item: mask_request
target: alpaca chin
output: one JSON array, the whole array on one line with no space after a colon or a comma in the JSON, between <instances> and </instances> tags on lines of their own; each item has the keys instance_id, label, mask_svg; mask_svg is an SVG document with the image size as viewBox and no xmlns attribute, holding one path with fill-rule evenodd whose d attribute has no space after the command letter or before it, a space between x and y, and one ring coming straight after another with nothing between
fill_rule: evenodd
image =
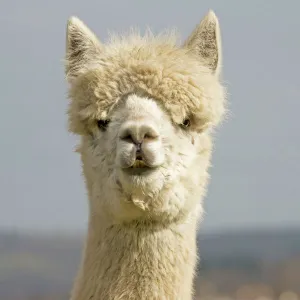
<instances>
[{"instance_id":1,"label":"alpaca chin","mask_svg":"<svg viewBox=\"0 0 300 300\"><path fill-rule=\"evenodd\" d=\"M136 168L120 169L117 173L118 182L120 183L124 192L130 195L134 193L144 195L153 195L162 189L165 183L165 179L163 175L161 167L152 168L146 167L141 168Z\"/></svg>"}]
</instances>

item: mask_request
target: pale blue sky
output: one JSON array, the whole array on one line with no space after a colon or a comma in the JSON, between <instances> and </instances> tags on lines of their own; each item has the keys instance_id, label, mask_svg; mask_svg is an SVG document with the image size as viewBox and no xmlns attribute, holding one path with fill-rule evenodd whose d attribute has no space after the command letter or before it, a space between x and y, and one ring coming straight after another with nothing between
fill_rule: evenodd
<instances>
[{"instance_id":1,"label":"pale blue sky","mask_svg":"<svg viewBox=\"0 0 300 300\"><path fill-rule=\"evenodd\" d=\"M1 1L0 19L1 53L1 93L0 125L1 145L0 168L0 228L11 228L49 230L81 230L85 228L87 219L87 202L78 156L72 152L76 139L67 133L65 112L67 105L62 59L64 55L66 22L69 16L77 15L105 41L108 30L125 31L131 26L137 26L143 29L148 25L156 32L168 27L177 27L185 38L211 7L219 17L223 38L224 76L229 88L231 117L219 130L213 160L212 179L205 202L207 212L203 226L204 230L221 230L229 228L300 226L300 127L299 123L300 95L299 69L300 65L300 1L232 1L155 1L35 1L31 0L17 1Z\"/></svg>"}]
</instances>

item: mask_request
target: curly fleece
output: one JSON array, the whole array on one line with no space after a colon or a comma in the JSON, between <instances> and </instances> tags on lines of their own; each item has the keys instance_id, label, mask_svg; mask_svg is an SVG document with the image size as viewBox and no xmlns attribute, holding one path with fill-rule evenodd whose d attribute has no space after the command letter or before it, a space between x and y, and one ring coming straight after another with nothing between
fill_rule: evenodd
<instances>
[{"instance_id":1,"label":"curly fleece","mask_svg":"<svg viewBox=\"0 0 300 300\"><path fill-rule=\"evenodd\" d=\"M95 51L89 54L85 51L85 57L79 57L81 51L77 52L77 57L67 57L67 65L73 65L67 76L73 80L68 94L72 100L69 109L69 118L70 130L78 134L83 134L87 125L95 120L107 118L112 108L125 96L131 93L142 93L161 102L175 123L180 123L187 117L191 118L199 132L208 127L214 127L219 123L224 114L225 90L216 75L206 66L204 61L193 53L186 47L178 47L173 35L155 37L150 34L143 37L137 34L132 34L126 37L114 37L107 46L93 45ZM86 50L86 45L82 44L82 50Z\"/></svg>"}]
</instances>

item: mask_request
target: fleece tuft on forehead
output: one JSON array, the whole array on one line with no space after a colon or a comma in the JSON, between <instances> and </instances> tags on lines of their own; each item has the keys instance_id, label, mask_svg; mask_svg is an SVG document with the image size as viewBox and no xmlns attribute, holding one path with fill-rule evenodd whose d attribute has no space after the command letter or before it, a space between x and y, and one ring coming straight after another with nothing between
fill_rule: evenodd
<instances>
[{"instance_id":1,"label":"fleece tuft on forehead","mask_svg":"<svg viewBox=\"0 0 300 300\"><path fill-rule=\"evenodd\" d=\"M224 112L224 90L217 77L212 74L210 69L206 66L186 48L177 48L174 34L156 37L149 34L143 37L136 34L132 34L126 37L113 37L112 41L104 48L101 54L90 61L88 69L76 78L70 88L70 97L75 100L71 103L70 111L71 117L71 130L77 132L81 122L86 122L90 119L96 119L105 118L113 107L125 96L132 93L143 93L161 102L170 113L175 123L180 123L184 118L192 116L206 125L216 126L221 119Z\"/></svg>"},{"instance_id":2,"label":"fleece tuft on forehead","mask_svg":"<svg viewBox=\"0 0 300 300\"><path fill-rule=\"evenodd\" d=\"M67 42L65 72L70 85L69 94L71 100L69 108L69 114L70 130L76 133L83 133L84 128L90 123L100 119L107 118L118 102L130 94L135 93L142 96L150 97L162 104L169 113L174 122L181 123L186 117L191 118L199 130L218 125L224 114L225 90L220 82L219 77L222 59L220 30L218 20L215 14L211 10L195 28L182 47L177 45L178 38L176 32L165 32L156 36L149 31L143 36L137 31L132 31L128 34L119 36L114 34L108 43L102 44L96 36L82 21L75 17L69 19L67 29Z\"/></svg>"}]
</instances>

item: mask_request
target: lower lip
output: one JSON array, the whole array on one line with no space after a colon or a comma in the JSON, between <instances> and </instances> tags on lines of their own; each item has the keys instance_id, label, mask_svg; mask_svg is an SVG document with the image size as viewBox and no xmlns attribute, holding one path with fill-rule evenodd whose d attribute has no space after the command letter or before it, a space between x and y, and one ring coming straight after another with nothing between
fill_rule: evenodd
<instances>
[{"instance_id":1,"label":"lower lip","mask_svg":"<svg viewBox=\"0 0 300 300\"><path fill-rule=\"evenodd\" d=\"M153 168L145 167L134 168L130 167L132 168L127 168L122 170L124 171L128 174L133 175L142 175L147 174L154 170Z\"/></svg>"}]
</instances>

